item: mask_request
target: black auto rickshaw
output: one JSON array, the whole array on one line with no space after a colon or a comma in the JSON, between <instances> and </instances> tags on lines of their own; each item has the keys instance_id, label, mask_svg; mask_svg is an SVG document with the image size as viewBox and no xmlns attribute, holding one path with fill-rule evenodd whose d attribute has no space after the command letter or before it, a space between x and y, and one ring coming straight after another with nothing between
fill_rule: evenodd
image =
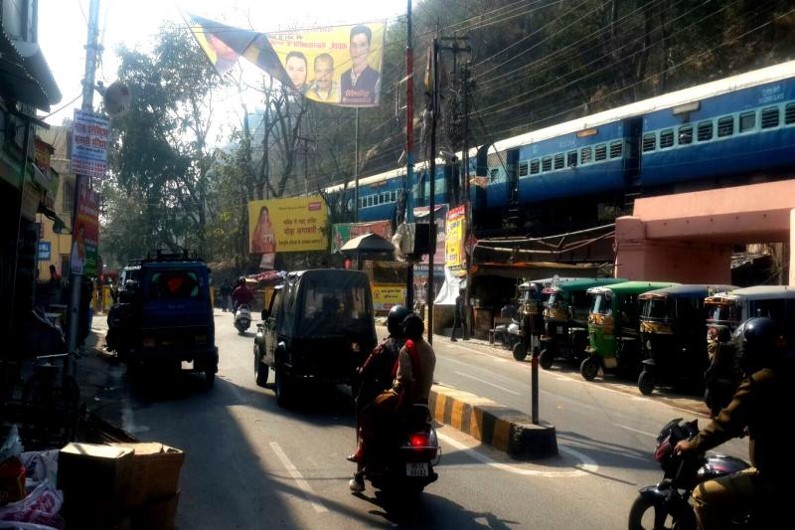
<instances>
[{"instance_id":1,"label":"black auto rickshaw","mask_svg":"<svg viewBox=\"0 0 795 530\"><path fill-rule=\"evenodd\" d=\"M644 292L638 296L640 308L640 333L643 359L641 372L638 378L638 386L643 395L649 395L657 385L662 384L678 386L683 389L699 393L704 391L704 375L709 363L707 352L707 340L704 332L706 321L705 298L719 292L736 289L729 285L687 284Z\"/></svg>"},{"instance_id":2,"label":"black auto rickshaw","mask_svg":"<svg viewBox=\"0 0 795 530\"><path fill-rule=\"evenodd\" d=\"M555 360L559 358L578 363L584 360L589 341L587 325L591 301L587 293L588 288L619 283L627 280L618 278L582 278L557 283L544 289L541 295L547 299L543 312L544 326L541 338L541 350L539 356L539 361L542 368L547 369L551 368Z\"/></svg>"},{"instance_id":3,"label":"black auto rickshaw","mask_svg":"<svg viewBox=\"0 0 795 530\"><path fill-rule=\"evenodd\" d=\"M571 280L571 278L552 277L524 282L518 286L518 295L517 299L519 310L519 320L518 333L522 339L516 341L512 350L514 358L519 361L523 361L530 352L536 351L540 352L541 338L543 331L544 324L543 309L546 301L549 296L549 292L544 292L545 288Z\"/></svg>"}]
</instances>

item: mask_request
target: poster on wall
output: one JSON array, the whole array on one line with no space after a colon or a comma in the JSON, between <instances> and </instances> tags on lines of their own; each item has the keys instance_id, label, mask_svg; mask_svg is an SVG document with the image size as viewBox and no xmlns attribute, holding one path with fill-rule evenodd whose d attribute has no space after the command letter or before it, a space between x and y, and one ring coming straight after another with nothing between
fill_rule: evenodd
<instances>
[{"instance_id":1,"label":"poster on wall","mask_svg":"<svg viewBox=\"0 0 795 530\"><path fill-rule=\"evenodd\" d=\"M82 185L78 196L77 213L72 233L72 245L70 255L70 270L72 274L91 276L96 276L98 268L98 250L99 224L98 220L99 200L99 193Z\"/></svg>"},{"instance_id":2,"label":"poster on wall","mask_svg":"<svg viewBox=\"0 0 795 530\"><path fill-rule=\"evenodd\" d=\"M328 208L322 196L314 196L252 201L248 203L250 254L262 255L260 266L264 269L273 269L276 253L286 252L325 251L329 243L325 228L328 218Z\"/></svg>"},{"instance_id":3,"label":"poster on wall","mask_svg":"<svg viewBox=\"0 0 795 530\"><path fill-rule=\"evenodd\" d=\"M331 253L339 253L342 246L353 238L369 233L375 234L391 242L392 234L391 221L377 221L373 222L351 223L339 223L332 226L332 236Z\"/></svg>"}]
</instances>

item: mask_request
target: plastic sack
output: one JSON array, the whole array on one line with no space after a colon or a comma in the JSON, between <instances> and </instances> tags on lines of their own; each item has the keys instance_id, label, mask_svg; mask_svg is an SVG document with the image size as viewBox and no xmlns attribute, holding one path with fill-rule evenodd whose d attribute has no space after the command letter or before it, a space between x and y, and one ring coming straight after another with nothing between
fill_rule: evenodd
<instances>
[{"instance_id":1,"label":"plastic sack","mask_svg":"<svg viewBox=\"0 0 795 530\"><path fill-rule=\"evenodd\" d=\"M23 448L19 434L17 425L15 424L11 426L11 427L5 441L0 449L0 462L4 461L9 458L15 457L19 457L23 451Z\"/></svg>"},{"instance_id":2,"label":"plastic sack","mask_svg":"<svg viewBox=\"0 0 795 530\"><path fill-rule=\"evenodd\" d=\"M64 519L60 514L63 504L63 493L54 486L48 479L38 485L33 491L20 501L10 503L0 508L0 524L0 528L37 528L33 526L23 526L19 523L32 523L46 529L62 530L65 525ZM5 523L13 523L9 526Z\"/></svg>"},{"instance_id":3,"label":"plastic sack","mask_svg":"<svg viewBox=\"0 0 795 530\"><path fill-rule=\"evenodd\" d=\"M26 470L26 477L30 479L36 485L47 480L54 484L57 482L58 462L59 449L51 449L53 450L23 452L19 457Z\"/></svg>"}]
</instances>

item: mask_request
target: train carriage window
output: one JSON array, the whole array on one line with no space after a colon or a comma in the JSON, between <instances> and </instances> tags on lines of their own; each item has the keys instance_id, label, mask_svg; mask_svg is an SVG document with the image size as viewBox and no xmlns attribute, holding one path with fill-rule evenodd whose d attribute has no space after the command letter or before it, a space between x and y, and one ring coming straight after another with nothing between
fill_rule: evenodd
<instances>
[{"instance_id":1,"label":"train carriage window","mask_svg":"<svg viewBox=\"0 0 795 530\"><path fill-rule=\"evenodd\" d=\"M723 117L718 120L718 137L725 137L730 136L734 134L734 119L733 115L728 117Z\"/></svg>"},{"instance_id":2,"label":"train carriage window","mask_svg":"<svg viewBox=\"0 0 795 530\"><path fill-rule=\"evenodd\" d=\"M491 181L495 181L497 179L499 172L499 170L497 169L491 169L490 171L490 175Z\"/></svg>"},{"instance_id":3,"label":"train carriage window","mask_svg":"<svg viewBox=\"0 0 795 530\"><path fill-rule=\"evenodd\" d=\"M365 197L361 197L360 200L360 207L363 208L367 206L367 198Z\"/></svg>"},{"instance_id":4,"label":"train carriage window","mask_svg":"<svg viewBox=\"0 0 795 530\"><path fill-rule=\"evenodd\" d=\"M569 168L576 167L578 164L578 155L577 151L570 151L567 155L567 165Z\"/></svg>"},{"instance_id":5,"label":"train carriage window","mask_svg":"<svg viewBox=\"0 0 795 530\"><path fill-rule=\"evenodd\" d=\"M660 132L660 148L663 149L672 147L674 144L674 133L672 129L668 129Z\"/></svg>"},{"instance_id":6,"label":"train carriage window","mask_svg":"<svg viewBox=\"0 0 795 530\"><path fill-rule=\"evenodd\" d=\"M795 103L788 103L785 108L785 124L790 125L795 124Z\"/></svg>"},{"instance_id":7,"label":"train carriage window","mask_svg":"<svg viewBox=\"0 0 795 530\"><path fill-rule=\"evenodd\" d=\"M586 164L591 162L592 160L592 148L590 147L586 147L581 149L580 158L582 164Z\"/></svg>"},{"instance_id":8,"label":"train carriage window","mask_svg":"<svg viewBox=\"0 0 795 530\"><path fill-rule=\"evenodd\" d=\"M697 139L699 142L708 141L713 138L714 130L713 121L705 121L698 124L697 133Z\"/></svg>"},{"instance_id":9,"label":"train carriage window","mask_svg":"<svg viewBox=\"0 0 795 530\"><path fill-rule=\"evenodd\" d=\"M780 119L779 116L779 107L770 107L762 110L761 121L761 125L762 129L778 127Z\"/></svg>"},{"instance_id":10,"label":"train carriage window","mask_svg":"<svg viewBox=\"0 0 795 530\"><path fill-rule=\"evenodd\" d=\"M397 191L393 191L392 194L392 202L397 202Z\"/></svg>"},{"instance_id":11,"label":"train carriage window","mask_svg":"<svg viewBox=\"0 0 795 530\"><path fill-rule=\"evenodd\" d=\"M610 158L618 158L622 157L623 151L623 141L615 141L611 142L610 147Z\"/></svg>"},{"instance_id":12,"label":"train carriage window","mask_svg":"<svg viewBox=\"0 0 795 530\"><path fill-rule=\"evenodd\" d=\"M606 144L600 144L595 146L595 160L597 162L606 160L607 156L607 151Z\"/></svg>"},{"instance_id":13,"label":"train carriage window","mask_svg":"<svg viewBox=\"0 0 795 530\"><path fill-rule=\"evenodd\" d=\"M643 135L642 148L643 152L648 152L656 150L656 133L648 133Z\"/></svg>"},{"instance_id":14,"label":"train carriage window","mask_svg":"<svg viewBox=\"0 0 795 530\"><path fill-rule=\"evenodd\" d=\"M520 177L529 175L528 174L528 163L526 162L522 162L519 166L519 175Z\"/></svg>"},{"instance_id":15,"label":"train carriage window","mask_svg":"<svg viewBox=\"0 0 795 530\"><path fill-rule=\"evenodd\" d=\"M542 158L542 171L547 172L547 171L551 171L552 167L552 157L547 156L549 157L546 157Z\"/></svg>"},{"instance_id":16,"label":"train carriage window","mask_svg":"<svg viewBox=\"0 0 795 530\"><path fill-rule=\"evenodd\" d=\"M693 139L693 128L691 124L686 126L681 126L679 129L678 141L678 145L688 145L692 143Z\"/></svg>"},{"instance_id":17,"label":"train carriage window","mask_svg":"<svg viewBox=\"0 0 795 530\"><path fill-rule=\"evenodd\" d=\"M540 161L537 159L535 159L530 162L530 174L538 174L540 170Z\"/></svg>"},{"instance_id":18,"label":"train carriage window","mask_svg":"<svg viewBox=\"0 0 795 530\"><path fill-rule=\"evenodd\" d=\"M556 170L563 169L564 167L564 155L562 154L556 154L554 158L554 169Z\"/></svg>"},{"instance_id":19,"label":"train carriage window","mask_svg":"<svg viewBox=\"0 0 795 530\"><path fill-rule=\"evenodd\" d=\"M748 112L740 115L739 120L739 132L742 133L752 130L756 127L756 112Z\"/></svg>"}]
</instances>

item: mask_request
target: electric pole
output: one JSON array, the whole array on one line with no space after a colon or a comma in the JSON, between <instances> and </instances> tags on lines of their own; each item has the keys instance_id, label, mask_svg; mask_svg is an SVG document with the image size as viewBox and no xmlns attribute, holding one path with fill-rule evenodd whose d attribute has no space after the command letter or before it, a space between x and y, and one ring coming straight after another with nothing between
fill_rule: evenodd
<instances>
[{"instance_id":1,"label":"electric pole","mask_svg":"<svg viewBox=\"0 0 795 530\"><path fill-rule=\"evenodd\" d=\"M99 0L90 0L88 31L86 51L85 76L83 80L83 94L82 111L93 112L93 95L95 88L95 73L97 61L97 56L100 51L98 41ZM70 262L70 296L67 338L67 347L69 352L76 351L78 339L78 324L80 315L82 280L83 272L74 268ZM74 191L75 195L74 200L72 227L72 241L76 236L75 232L79 213L78 208L80 195L83 189L91 187L90 176L77 174Z\"/></svg>"}]
</instances>

